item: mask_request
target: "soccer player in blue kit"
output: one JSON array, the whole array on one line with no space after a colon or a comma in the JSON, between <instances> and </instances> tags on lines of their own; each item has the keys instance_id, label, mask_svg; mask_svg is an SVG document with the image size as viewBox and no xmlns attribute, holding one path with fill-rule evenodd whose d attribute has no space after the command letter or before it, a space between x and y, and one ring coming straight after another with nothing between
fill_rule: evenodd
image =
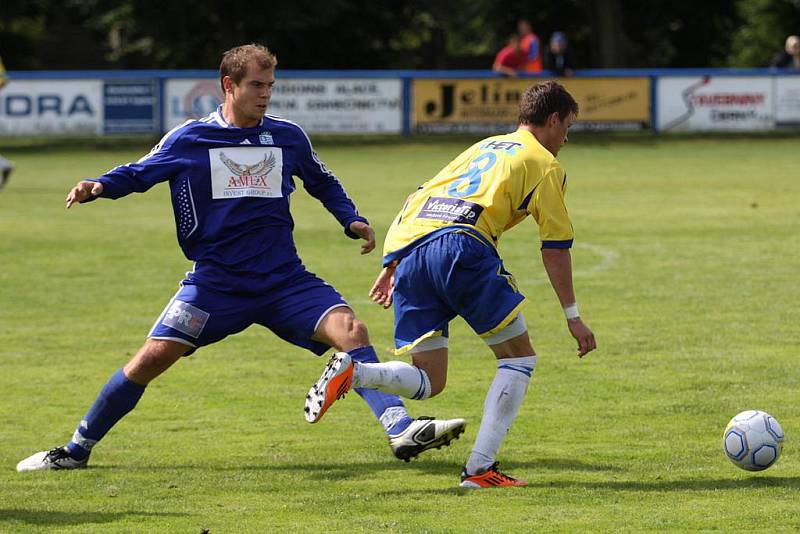
<instances>
[{"instance_id":1,"label":"soccer player in blue kit","mask_svg":"<svg viewBox=\"0 0 800 534\"><path fill-rule=\"evenodd\" d=\"M523 402L537 362L521 309L529 302L504 266L496 248L502 234L531 216L538 225L543 265L565 314L567 328L578 344L579 358L597 348L595 336L579 316L573 284L570 249L575 235L565 204L566 173L556 158L578 113L578 104L562 85L552 81L530 86L520 97L518 129L512 133L490 137L471 146L409 196L389 230L384 244L384 268L370 292L371 299L385 307L394 306L396 354L410 352L413 365L398 361L374 364L354 361L347 353L333 354L322 375L307 394L305 419L315 423L348 387L372 388L422 401L443 391L447 378L449 322L459 314L485 342L496 358L497 372L485 399L479 433L461 476L461 487L474 488L528 485L501 472L495 457Z\"/></svg>"},{"instance_id":2,"label":"soccer player in blue kit","mask_svg":"<svg viewBox=\"0 0 800 534\"><path fill-rule=\"evenodd\" d=\"M294 175L300 178L309 194L320 200L343 227L347 236L364 240L362 255L375 247L375 235L367 220L359 214L339 181L318 158L305 132L293 122L266 114L275 78L276 57L262 45L239 46L224 53L220 67L220 78L225 97L224 103L206 118L189 121L167 133L148 155L136 162L115 168L97 179L81 181L67 194L66 207L100 198L116 199L134 192L144 192L160 182L169 181L179 244L194 266L155 323L142 347L125 366L112 375L66 445L39 452L17 463L17 471L84 468L94 446L123 417L134 408L149 383L180 359L203 346L212 344L255 323L264 326L287 341L322 356L331 346L366 364L379 362L365 328L335 289L305 269L295 249L292 233L294 224L289 210L289 196L295 189ZM369 389L357 389L384 427L395 456L406 461L428 448L446 445L464 431L464 420L411 419L399 397Z\"/></svg>"}]
</instances>

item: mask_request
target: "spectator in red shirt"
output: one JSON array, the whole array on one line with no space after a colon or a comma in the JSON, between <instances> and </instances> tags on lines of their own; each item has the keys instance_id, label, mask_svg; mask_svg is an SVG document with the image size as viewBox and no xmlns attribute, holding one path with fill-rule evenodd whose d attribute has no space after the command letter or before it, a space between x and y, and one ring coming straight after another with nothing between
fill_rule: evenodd
<instances>
[{"instance_id":1,"label":"spectator in red shirt","mask_svg":"<svg viewBox=\"0 0 800 534\"><path fill-rule=\"evenodd\" d=\"M540 41L537 35L533 33L530 21L523 19L518 21L518 33L520 40L520 46L523 53L526 57L526 61L523 70L528 73L541 73L543 69L542 56Z\"/></svg>"},{"instance_id":2,"label":"spectator in red shirt","mask_svg":"<svg viewBox=\"0 0 800 534\"><path fill-rule=\"evenodd\" d=\"M525 65L526 58L520 47L520 40L518 36L514 34L509 37L508 44L497 53L493 65L493 70L501 74L512 77L516 76L518 71Z\"/></svg>"}]
</instances>

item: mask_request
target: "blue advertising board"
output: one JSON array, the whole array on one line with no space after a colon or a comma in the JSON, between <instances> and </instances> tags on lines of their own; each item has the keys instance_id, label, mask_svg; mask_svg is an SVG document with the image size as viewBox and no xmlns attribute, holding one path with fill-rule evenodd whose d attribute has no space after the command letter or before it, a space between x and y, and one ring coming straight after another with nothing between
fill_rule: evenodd
<instances>
[{"instance_id":1,"label":"blue advertising board","mask_svg":"<svg viewBox=\"0 0 800 534\"><path fill-rule=\"evenodd\" d=\"M148 80L105 80L103 91L104 118L103 127L105 134L160 134L160 96L158 80L150 79Z\"/></svg>"}]
</instances>

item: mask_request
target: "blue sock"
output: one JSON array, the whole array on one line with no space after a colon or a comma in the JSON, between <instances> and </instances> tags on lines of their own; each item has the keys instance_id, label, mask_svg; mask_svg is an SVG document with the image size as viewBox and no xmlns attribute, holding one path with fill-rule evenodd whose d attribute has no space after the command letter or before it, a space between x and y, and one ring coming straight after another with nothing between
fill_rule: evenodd
<instances>
[{"instance_id":1,"label":"blue sock","mask_svg":"<svg viewBox=\"0 0 800 534\"><path fill-rule=\"evenodd\" d=\"M385 431L391 435L398 434L405 430L413 421L409 415L403 402L399 396L382 392L374 389L362 388L354 388L358 395L368 404L375 416L383 426ZM348 351L353 361L363 363L380 363L373 346L365 346Z\"/></svg>"},{"instance_id":2,"label":"blue sock","mask_svg":"<svg viewBox=\"0 0 800 534\"><path fill-rule=\"evenodd\" d=\"M81 460L87 457L94 446L118 421L134 408L141 397L146 387L131 381L126 377L122 369L118 369L103 388L75 432L71 440L66 446L71 457Z\"/></svg>"}]
</instances>

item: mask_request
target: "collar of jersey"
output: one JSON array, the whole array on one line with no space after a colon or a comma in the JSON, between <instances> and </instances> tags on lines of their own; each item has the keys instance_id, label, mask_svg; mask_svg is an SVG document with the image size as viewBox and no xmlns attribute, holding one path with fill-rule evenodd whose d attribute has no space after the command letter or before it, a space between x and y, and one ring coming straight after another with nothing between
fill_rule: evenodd
<instances>
[{"instance_id":1,"label":"collar of jersey","mask_svg":"<svg viewBox=\"0 0 800 534\"><path fill-rule=\"evenodd\" d=\"M225 128L239 128L231 125L225 121L222 111L222 105L219 105L213 115L215 121L221 126ZM262 117L258 125L254 127L250 128L240 128L242 129L262 128L264 121L264 117Z\"/></svg>"}]
</instances>

